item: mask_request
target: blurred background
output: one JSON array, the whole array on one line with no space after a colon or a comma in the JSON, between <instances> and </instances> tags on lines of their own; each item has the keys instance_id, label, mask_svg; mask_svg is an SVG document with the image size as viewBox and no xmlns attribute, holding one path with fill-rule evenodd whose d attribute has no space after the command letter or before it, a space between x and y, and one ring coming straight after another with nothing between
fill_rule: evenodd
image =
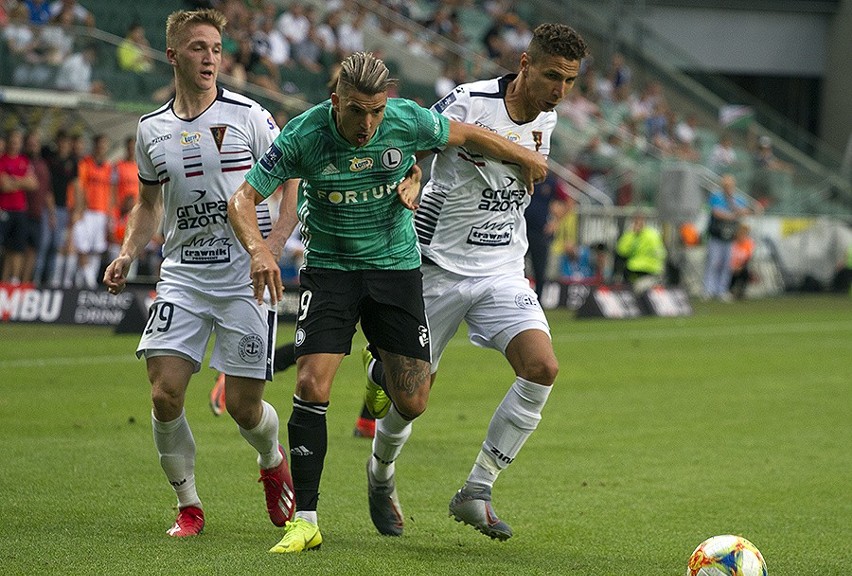
<instances>
[{"instance_id":1,"label":"blurred background","mask_svg":"<svg viewBox=\"0 0 852 576\"><path fill-rule=\"evenodd\" d=\"M171 98L173 73L165 58L165 19L176 8L216 7L228 16L220 83L260 101L280 124L329 96L328 83L337 63L354 50L370 50L380 55L400 82L397 95L430 106L459 83L513 72L536 24L559 21L575 28L589 43L592 56L584 60L577 84L559 108L559 120L552 147L547 232L551 248L540 296L546 308L565 304L559 290L565 285L612 285L624 281L624 264L615 245L638 213L660 233L666 248L663 283L702 298L710 195L719 188L720 174L734 176L738 196L756 211L742 222L751 241L745 282L735 297L756 298L792 291L833 291L848 294L852 251L852 60L852 0L668 1L591 0L510 2L501 0L360 0L302 1L240 0L118 2L114 0L0 0L0 157L20 150L41 168L43 187L28 194L27 219L41 232L22 255L5 248L2 282L47 287L87 287L78 273L60 269L69 248L55 214L73 203L75 186L87 186L70 166L86 161L111 168L111 251L119 246L136 185L131 144L138 118ZM157 278L158 246L154 241L135 272L141 279Z\"/></svg>"}]
</instances>

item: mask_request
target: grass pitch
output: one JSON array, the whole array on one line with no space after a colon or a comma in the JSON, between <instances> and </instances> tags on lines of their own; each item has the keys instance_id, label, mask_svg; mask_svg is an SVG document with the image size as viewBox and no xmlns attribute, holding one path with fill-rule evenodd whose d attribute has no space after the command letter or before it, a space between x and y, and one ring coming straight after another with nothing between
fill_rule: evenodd
<instances>
[{"instance_id":1,"label":"grass pitch","mask_svg":"<svg viewBox=\"0 0 852 576\"><path fill-rule=\"evenodd\" d=\"M692 549L710 535L742 534L762 550L772 576L846 573L852 563L852 363L852 302L848 298L814 295L729 304L696 303L693 317L581 321L563 309L549 314L561 372L537 431L494 488L494 507L516 532L507 543L494 542L447 517L447 502L467 476L492 413L514 377L498 353L472 347L462 329L446 353L428 411L419 421L398 463L398 486L407 520L402 538L379 537L368 518L364 466L370 442L351 436L364 378L358 353L345 359L335 383L329 415L329 445L319 510L324 542L321 551L288 556L266 554L282 533L268 522L253 453L228 417L213 418L206 401L215 373L204 367L191 384L186 411L198 445L197 482L208 520L203 536L178 542L164 535L174 518L174 497L157 462L151 436L149 391L143 363L133 357L137 336L114 336L111 330L0 324L0 432L4 452L0 468L0 573L12 574L452 574L681 575ZM294 373L284 372L267 389L267 397L279 411L285 443ZM290 326L280 326L280 339L289 336Z\"/></svg>"}]
</instances>

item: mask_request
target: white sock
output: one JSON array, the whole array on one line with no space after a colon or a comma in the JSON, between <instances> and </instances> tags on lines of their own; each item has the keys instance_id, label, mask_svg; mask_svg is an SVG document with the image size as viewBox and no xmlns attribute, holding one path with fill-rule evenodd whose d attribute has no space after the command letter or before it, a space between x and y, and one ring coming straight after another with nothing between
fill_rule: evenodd
<instances>
[{"instance_id":1,"label":"white sock","mask_svg":"<svg viewBox=\"0 0 852 576\"><path fill-rule=\"evenodd\" d=\"M69 288L73 287L77 271L77 265L78 257L76 253L71 253L66 258L65 267L63 273L62 288Z\"/></svg>"},{"instance_id":2,"label":"white sock","mask_svg":"<svg viewBox=\"0 0 852 576\"><path fill-rule=\"evenodd\" d=\"M183 411L179 417L169 422L161 422L155 418L152 410L152 421L154 442L158 452L161 466L177 495L179 509L188 506L202 506L196 491L194 473L195 457L196 451L194 439Z\"/></svg>"},{"instance_id":3,"label":"white sock","mask_svg":"<svg viewBox=\"0 0 852 576\"><path fill-rule=\"evenodd\" d=\"M84 287L93 290L97 290L98 281L97 277L100 263L100 255L95 254L89 255L89 259L83 271L83 277Z\"/></svg>"},{"instance_id":4,"label":"white sock","mask_svg":"<svg viewBox=\"0 0 852 576\"><path fill-rule=\"evenodd\" d=\"M316 511L296 511L295 516L297 518L302 518L315 525L318 525L318 519Z\"/></svg>"},{"instance_id":5,"label":"white sock","mask_svg":"<svg viewBox=\"0 0 852 576\"><path fill-rule=\"evenodd\" d=\"M553 387L539 384L517 377L492 417L486 437L479 454L468 478L468 484L486 487L492 487L499 473L513 461L528 438L536 428L541 418L541 412Z\"/></svg>"},{"instance_id":6,"label":"white sock","mask_svg":"<svg viewBox=\"0 0 852 576\"><path fill-rule=\"evenodd\" d=\"M371 472L374 478L380 483L389 481L393 477L395 469L394 462L402 450L412 431L412 422L402 417L393 404L386 416L376 421L376 432L372 443L373 456L370 461Z\"/></svg>"},{"instance_id":7,"label":"white sock","mask_svg":"<svg viewBox=\"0 0 852 576\"><path fill-rule=\"evenodd\" d=\"M240 433L258 452L258 464L261 469L269 469L278 466L283 458L278 448L279 419L276 410L268 403L262 400L262 413L261 418L257 426L250 430L238 426Z\"/></svg>"},{"instance_id":8,"label":"white sock","mask_svg":"<svg viewBox=\"0 0 852 576\"><path fill-rule=\"evenodd\" d=\"M55 259L53 273L53 277L50 279L49 284L51 288L57 288L61 287L65 268L66 258L65 254L57 253Z\"/></svg>"}]
</instances>

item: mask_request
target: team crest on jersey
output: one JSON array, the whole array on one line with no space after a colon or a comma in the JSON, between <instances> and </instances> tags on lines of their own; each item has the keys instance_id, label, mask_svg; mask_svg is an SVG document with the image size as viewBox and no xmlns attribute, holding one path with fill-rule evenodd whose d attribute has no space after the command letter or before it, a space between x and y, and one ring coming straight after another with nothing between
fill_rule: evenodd
<instances>
[{"instance_id":1,"label":"team crest on jersey","mask_svg":"<svg viewBox=\"0 0 852 576\"><path fill-rule=\"evenodd\" d=\"M218 151L221 152L222 146L227 128L227 126L211 126L210 131Z\"/></svg>"},{"instance_id":2,"label":"team crest on jersey","mask_svg":"<svg viewBox=\"0 0 852 576\"><path fill-rule=\"evenodd\" d=\"M200 132L192 132L182 131L181 136L180 142L182 146L198 146L200 142L202 136Z\"/></svg>"},{"instance_id":3,"label":"team crest on jersey","mask_svg":"<svg viewBox=\"0 0 852 576\"><path fill-rule=\"evenodd\" d=\"M264 355L265 349L264 351L263 339L258 334L249 334L242 337L238 345L238 351L242 360L249 363L258 363Z\"/></svg>"},{"instance_id":4,"label":"team crest on jersey","mask_svg":"<svg viewBox=\"0 0 852 576\"><path fill-rule=\"evenodd\" d=\"M397 148L389 148L382 152L381 157L382 165L387 169L396 169L402 162L402 158L403 156L401 150Z\"/></svg>"},{"instance_id":5,"label":"team crest on jersey","mask_svg":"<svg viewBox=\"0 0 852 576\"><path fill-rule=\"evenodd\" d=\"M350 159L350 166L349 168L350 172L359 172L373 167L373 158L360 158L355 157L355 158Z\"/></svg>"},{"instance_id":6,"label":"team crest on jersey","mask_svg":"<svg viewBox=\"0 0 852 576\"><path fill-rule=\"evenodd\" d=\"M539 307L539 303L537 299L534 294L530 293L520 292L515 297L515 303L518 308L524 309L537 308Z\"/></svg>"},{"instance_id":7,"label":"team crest on jersey","mask_svg":"<svg viewBox=\"0 0 852 576\"><path fill-rule=\"evenodd\" d=\"M538 152L540 149L542 145L542 132L540 131L532 131L532 135L535 146L535 150Z\"/></svg>"}]
</instances>

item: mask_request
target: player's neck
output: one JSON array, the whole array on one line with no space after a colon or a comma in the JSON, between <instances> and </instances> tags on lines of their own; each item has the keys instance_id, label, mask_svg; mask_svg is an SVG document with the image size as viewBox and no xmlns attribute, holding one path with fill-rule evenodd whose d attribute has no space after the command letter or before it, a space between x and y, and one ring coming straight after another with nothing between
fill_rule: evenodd
<instances>
[{"instance_id":1,"label":"player's neck","mask_svg":"<svg viewBox=\"0 0 852 576\"><path fill-rule=\"evenodd\" d=\"M524 73L519 73L514 80L510 82L506 89L505 104L510 117L515 123L522 123L530 121L536 118L540 111L530 102L529 102L523 89L522 74Z\"/></svg>"},{"instance_id":2,"label":"player's neck","mask_svg":"<svg viewBox=\"0 0 852 576\"><path fill-rule=\"evenodd\" d=\"M188 119L195 118L205 111L216 99L218 92L218 88L214 85L212 89L203 91L178 87L176 90L173 108L174 113L180 118Z\"/></svg>"}]
</instances>

